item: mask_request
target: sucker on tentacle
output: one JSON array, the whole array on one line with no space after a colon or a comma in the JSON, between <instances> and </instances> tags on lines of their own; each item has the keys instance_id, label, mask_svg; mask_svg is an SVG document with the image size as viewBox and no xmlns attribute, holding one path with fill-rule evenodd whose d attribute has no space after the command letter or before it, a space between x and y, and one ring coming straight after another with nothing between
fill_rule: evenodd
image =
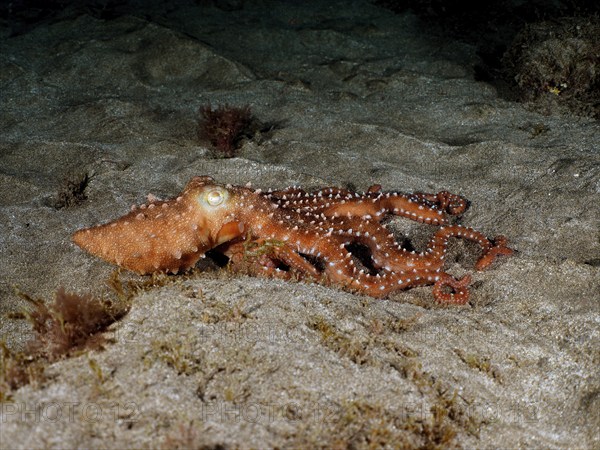
<instances>
[{"instance_id":1,"label":"sucker on tentacle","mask_svg":"<svg viewBox=\"0 0 600 450\"><path fill-rule=\"evenodd\" d=\"M147 204L132 208L130 213L110 223L78 231L73 236L74 242L85 250L110 262L142 274L162 271L175 273L191 268L210 249L228 256L231 270L256 275L288 279L292 278L336 285L348 290L378 297L384 297L396 291L422 285L434 285L433 294L437 302L463 304L468 302L470 275L457 280L442 270L448 239L458 237L477 242L484 252L475 265L476 270L484 270L500 255L510 255L512 251L503 235L490 240L478 231L449 223L450 216L462 214L468 208L468 202L460 196L444 191L435 194L382 192L380 185L373 185L366 193L360 194L338 188L326 188L312 193L299 188L265 192L245 187L218 184L209 176L193 178L178 197L164 202L150 195ZM412 252L401 247L380 222L388 215L395 215L439 227L423 253ZM362 249L357 254L351 250L357 246Z\"/></svg>"}]
</instances>

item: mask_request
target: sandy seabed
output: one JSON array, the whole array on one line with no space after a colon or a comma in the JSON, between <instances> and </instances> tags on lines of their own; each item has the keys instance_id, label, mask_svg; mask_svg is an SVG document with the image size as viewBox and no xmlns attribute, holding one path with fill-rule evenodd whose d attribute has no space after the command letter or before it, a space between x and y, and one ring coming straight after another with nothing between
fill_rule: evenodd
<instances>
[{"instance_id":1,"label":"sandy seabed","mask_svg":"<svg viewBox=\"0 0 600 450\"><path fill-rule=\"evenodd\" d=\"M516 254L473 276L470 304L463 307L436 306L429 287L416 288L379 300L319 285L260 279L210 271L177 277L134 297L130 313L110 327L111 345L48 365L43 382L21 387L2 404L0 448L201 448L332 447L598 448L600 424L600 130L597 121L574 116L542 115L499 97L493 86L474 80L475 50L467 44L421 32L418 20L410 14L396 15L365 2L259 2L255 7L232 11L185 3L175 9L101 19L86 15L61 19L0 41L0 250L0 330L9 347L18 350L33 336L26 321L9 318L24 305L13 288L50 300L61 285L70 291L103 295L113 267L81 251L69 239L75 230L116 218L151 193L164 198L176 195L193 175L210 175L221 182L265 188L343 186L363 191L376 182L389 191L455 191L472 201L461 222L491 236L506 235ZM198 109L207 104L250 106L254 115L273 129L245 141L235 158L223 159L197 137ZM81 204L57 209L56 199L64 179L83 173L92 175ZM457 241L451 246L448 271L458 276L470 272L477 249ZM390 226L421 249L432 229L397 219Z\"/></svg>"}]
</instances>

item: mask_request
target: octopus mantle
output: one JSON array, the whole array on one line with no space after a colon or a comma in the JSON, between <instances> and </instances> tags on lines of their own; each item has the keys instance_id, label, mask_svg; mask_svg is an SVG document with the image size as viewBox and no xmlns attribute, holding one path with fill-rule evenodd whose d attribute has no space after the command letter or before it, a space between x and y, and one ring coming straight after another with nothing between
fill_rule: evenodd
<instances>
[{"instance_id":1,"label":"octopus mantle","mask_svg":"<svg viewBox=\"0 0 600 450\"><path fill-rule=\"evenodd\" d=\"M458 280L443 270L448 238L457 237L476 242L483 250L475 266L478 271L487 268L498 255L511 255L511 251L502 235L491 240L474 229L450 223L448 218L464 213L469 203L460 196L443 191L436 194L383 192L378 184L361 194L330 187L311 193L295 187L282 190L264 192L246 187L217 184L210 176L193 177L179 197L164 202L149 194L147 204L133 207L130 213L112 222L78 231L73 236L74 242L85 250L105 260L138 273L173 272L189 269L210 250L221 253L229 258L229 265L234 271L277 278L308 280L334 285L375 297L384 297L392 292L422 285L433 285L433 294L437 302L463 304L468 301L471 276L467 275ZM438 227L423 253L408 250L399 245L381 222L390 214Z\"/></svg>"}]
</instances>

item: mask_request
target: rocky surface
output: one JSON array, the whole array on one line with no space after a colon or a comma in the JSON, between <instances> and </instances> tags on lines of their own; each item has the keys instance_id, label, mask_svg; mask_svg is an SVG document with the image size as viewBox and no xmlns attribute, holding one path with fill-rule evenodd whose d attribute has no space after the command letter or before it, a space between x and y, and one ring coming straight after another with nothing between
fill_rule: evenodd
<instances>
[{"instance_id":1,"label":"rocky surface","mask_svg":"<svg viewBox=\"0 0 600 450\"><path fill-rule=\"evenodd\" d=\"M103 296L113 267L82 252L69 241L74 230L118 217L150 193L171 198L195 175L210 175L222 182L277 188L298 184L311 188L335 184L363 190L375 183L397 191L453 191L473 202L461 221L490 235L505 234L517 253L475 276L469 306L445 308L435 304L428 286L377 300L321 286L251 278L210 270L172 278L135 296L130 313L110 328L114 342L103 351L90 351L48 365L44 380L10 392L11 402L2 403L1 448L82 447L256 448L266 446L420 446L588 448L600 446L600 276L600 130L597 121L574 116L538 114L500 98L492 86L474 80L473 68L479 61L471 45L420 32L419 22L410 14L395 15L367 3L260 2L240 9L182 3L181 7L103 19L86 14L60 18L12 37L3 29L0 45L0 224L0 306L2 339L15 351L32 337L27 322L11 318L24 305L13 288L50 300L58 288ZM198 109L207 104L250 105L254 116L273 127L244 142L236 158L222 159L197 136ZM476 248L458 241L452 244L449 271L459 276L471 269ZM391 225L419 248L432 230L397 219ZM63 205L65 185L90 174L81 202Z\"/></svg>"}]
</instances>

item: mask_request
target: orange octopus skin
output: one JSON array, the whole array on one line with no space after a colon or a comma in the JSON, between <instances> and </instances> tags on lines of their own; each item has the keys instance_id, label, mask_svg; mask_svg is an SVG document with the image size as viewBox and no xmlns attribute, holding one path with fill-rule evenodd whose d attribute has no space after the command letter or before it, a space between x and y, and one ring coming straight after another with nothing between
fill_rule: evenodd
<instances>
[{"instance_id":1,"label":"orange octopus skin","mask_svg":"<svg viewBox=\"0 0 600 450\"><path fill-rule=\"evenodd\" d=\"M484 250L475 267L479 271L485 269L500 255L510 255L512 251L503 236L490 240L476 230L458 225L449 225L449 216L462 214L469 205L462 197L443 191L437 194L416 193L412 194L382 193L380 186L374 185L364 195L337 188L328 188L312 193L296 188L266 192L245 187L218 184L209 176L193 178L177 198L165 202L149 196L149 203L132 209L130 213L112 222L78 231L73 236L73 241L83 249L107 261L141 274L157 272L176 272L191 268L208 251L214 249L229 257L230 266L233 270L262 276L303 279L337 285L345 289L383 298L395 291L423 285L434 285L434 298L440 303L463 304L468 302L470 275L458 280L442 271L448 239L452 237L460 237L477 242ZM390 213L439 227L424 253L411 252L401 247L379 222ZM361 260L349 248L358 244L364 249ZM251 247L261 250L254 254Z\"/></svg>"}]
</instances>

